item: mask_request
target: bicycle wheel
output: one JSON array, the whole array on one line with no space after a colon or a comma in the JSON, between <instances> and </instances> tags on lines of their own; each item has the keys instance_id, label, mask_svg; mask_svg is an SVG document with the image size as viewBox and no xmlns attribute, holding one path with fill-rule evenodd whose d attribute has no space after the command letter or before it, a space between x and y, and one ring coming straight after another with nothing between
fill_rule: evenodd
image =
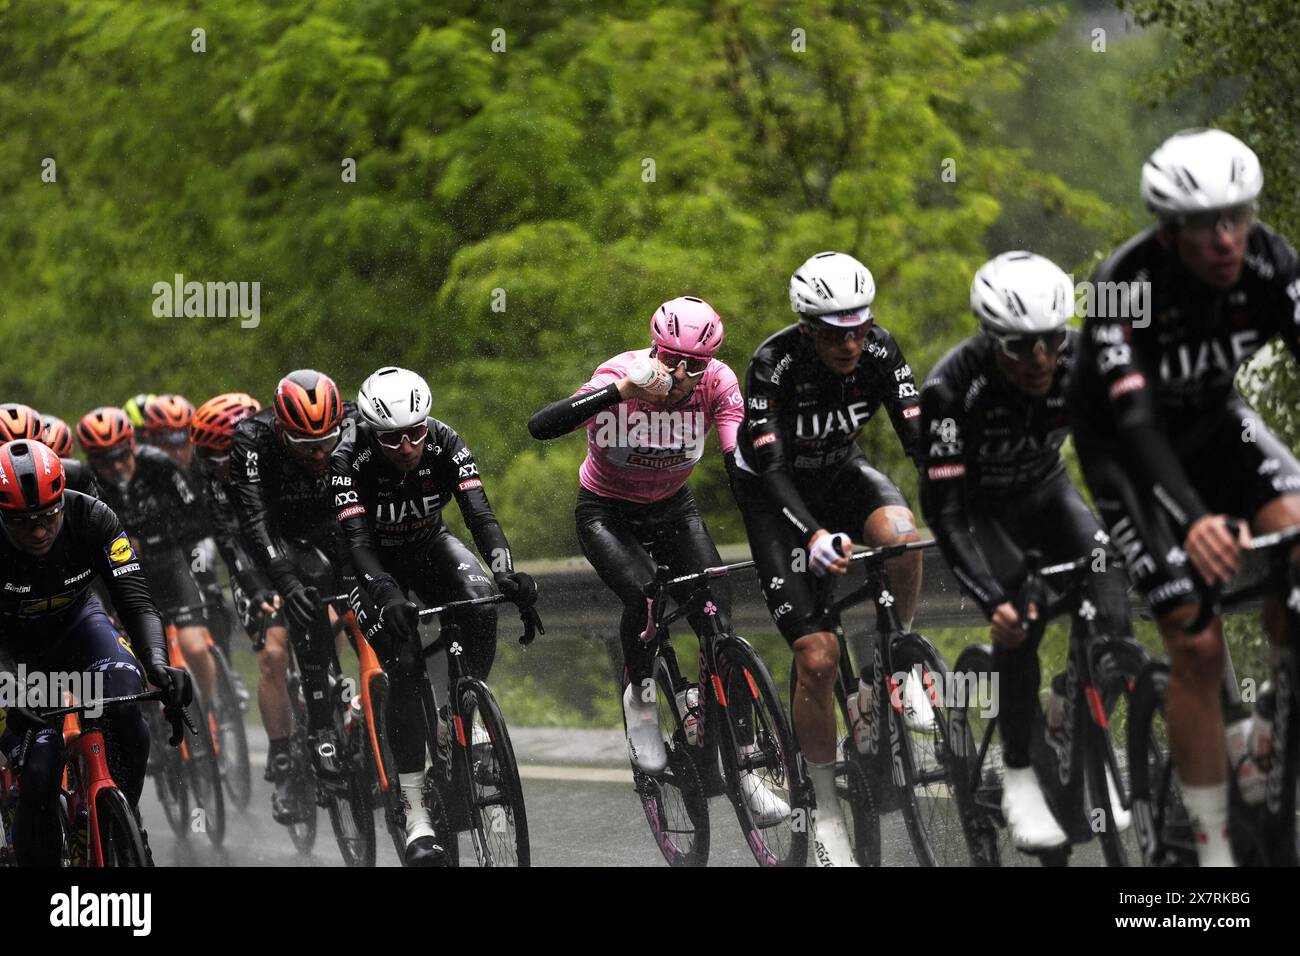
<instances>
[{"instance_id":1,"label":"bicycle wheel","mask_svg":"<svg viewBox=\"0 0 1300 956\"><path fill-rule=\"evenodd\" d=\"M146 709L151 739L150 771L154 776L157 795L167 821L174 834L181 839L187 839L190 825L190 799L184 758L181 746L171 746L169 742L170 728L163 719L161 707L150 707Z\"/></svg>"},{"instance_id":2,"label":"bicycle wheel","mask_svg":"<svg viewBox=\"0 0 1300 956\"><path fill-rule=\"evenodd\" d=\"M503 716L488 686L477 678L462 678L457 685L458 704L453 732L464 762L461 780L466 782L471 824L470 830L480 866L530 866L530 849L527 820L522 787L512 746Z\"/></svg>"},{"instance_id":3,"label":"bicycle wheel","mask_svg":"<svg viewBox=\"0 0 1300 956\"><path fill-rule=\"evenodd\" d=\"M717 721L721 730L718 739L729 797L749 846L759 866L804 866L807 858L809 810L797 766L798 753L793 734L768 669L751 645L739 637L720 640L716 653L718 672L708 719ZM767 805L767 813L756 814L749 804Z\"/></svg>"},{"instance_id":4,"label":"bicycle wheel","mask_svg":"<svg viewBox=\"0 0 1300 956\"><path fill-rule=\"evenodd\" d=\"M371 751L369 755L370 772L379 780L381 767L388 785L386 789L381 789L380 796L387 828L399 861L405 861L405 834L404 815L398 781L396 760L392 748L388 695L389 683L386 675L380 673L370 683L371 712L375 722L374 735L378 745L378 755Z\"/></svg>"},{"instance_id":5,"label":"bicycle wheel","mask_svg":"<svg viewBox=\"0 0 1300 956\"><path fill-rule=\"evenodd\" d=\"M215 668L213 711L215 718L215 732L214 737L223 783L231 803L240 811L246 810L251 798L252 786L247 737L239 698L236 692L230 664L218 647L212 646L211 651Z\"/></svg>"},{"instance_id":6,"label":"bicycle wheel","mask_svg":"<svg viewBox=\"0 0 1300 956\"><path fill-rule=\"evenodd\" d=\"M911 797L902 800L902 807L918 860L924 865L967 866L971 864L970 848L965 838L961 810L950 786L949 766L953 749L946 689L951 686L947 666L929 640L912 632L896 639L891 655L896 674L888 676L889 710L892 720L891 741L896 731L905 746L895 752L895 774L902 772L910 784ZM897 762L900 752L903 760L901 768Z\"/></svg>"},{"instance_id":7,"label":"bicycle wheel","mask_svg":"<svg viewBox=\"0 0 1300 956\"><path fill-rule=\"evenodd\" d=\"M187 709L197 731L195 735L186 735L186 748L188 755L184 762L187 783L192 805L188 826L198 825L215 847L223 843L226 827L224 795L219 763L212 735L212 728L215 719L196 689L193 700Z\"/></svg>"},{"instance_id":8,"label":"bicycle wheel","mask_svg":"<svg viewBox=\"0 0 1300 956\"><path fill-rule=\"evenodd\" d=\"M707 865L710 835L707 797L689 748L684 728L677 710L672 675L664 658L657 656L653 667L657 688L659 723L668 754L668 764L664 772L653 776L633 769L634 786L659 850L670 865L685 867Z\"/></svg>"},{"instance_id":9,"label":"bicycle wheel","mask_svg":"<svg viewBox=\"0 0 1300 956\"><path fill-rule=\"evenodd\" d=\"M318 808L310 760L306 726L306 707L298 676L291 670L288 681L288 691L292 715L292 727L290 739L292 785L297 789L297 802L302 816L287 826L291 840L296 850L303 855L309 855L314 847L317 834L317 820Z\"/></svg>"},{"instance_id":10,"label":"bicycle wheel","mask_svg":"<svg viewBox=\"0 0 1300 956\"><path fill-rule=\"evenodd\" d=\"M1106 719L1104 727L1097 725L1093 717L1087 717L1089 729L1087 753L1085 806L1101 846L1106 865L1112 867L1134 865L1141 859L1141 845L1131 819L1131 784L1126 745L1132 705L1131 696L1149 657L1140 646L1129 641L1108 640L1092 651L1093 684Z\"/></svg>"},{"instance_id":11,"label":"bicycle wheel","mask_svg":"<svg viewBox=\"0 0 1300 956\"><path fill-rule=\"evenodd\" d=\"M99 791L96 800L99 839L104 867L143 867L149 865L140 829L124 795L117 788L107 787Z\"/></svg>"},{"instance_id":12,"label":"bicycle wheel","mask_svg":"<svg viewBox=\"0 0 1300 956\"><path fill-rule=\"evenodd\" d=\"M323 796L328 817L345 864L350 867L374 867L376 858L376 837L374 823L374 810L363 750L364 743L354 727L345 732L342 715L336 707L334 723L336 736L341 749L339 760L345 778L339 781L318 785Z\"/></svg>"},{"instance_id":13,"label":"bicycle wheel","mask_svg":"<svg viewBox=\"0 0 1300 956\"><path fill-rule=\"evenodd\" d=\"M1011 853L1011 843L1001 812L1002 768L1000 744L996 732L996 719L989 708L980 707L976 694L967 692L960 706L953 706L949 712L948 751L950 755L948 781L956 803L970 863L975 866L1001 866L1003 857ZM953 668L954 686L969 688L992 685L987 681L992 671L991 649L986 646L970 646L962 652Z\"/></svg>"},{"instance_id":14,"label":"bicycle wheel","mask_svg":"<svg viewBox=\"0 0 1300 956\"><path fill-rule=\"evenodd\" d=\"M1170 758L1165 708L1169 676L1169 665L1161 660L1148 663L1139 676L1129 699L1129 723L1127 731L1128 768L1132 793L1132 811L1144 863L1150 866L1197 866L1194 835Z\"/></svg>"}]
</instances>

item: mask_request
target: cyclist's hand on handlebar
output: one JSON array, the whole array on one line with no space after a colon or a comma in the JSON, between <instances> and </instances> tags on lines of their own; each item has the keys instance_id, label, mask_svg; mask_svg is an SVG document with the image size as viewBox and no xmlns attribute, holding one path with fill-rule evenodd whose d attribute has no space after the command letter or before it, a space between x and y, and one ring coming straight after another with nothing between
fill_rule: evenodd
<instances>
[{"instance_id":1,"label":"cyclist's hand on handlebar","mask_svg":"<svg viewBox=\"0 0 1300 956\"><path fill-rule=\"evenodd\" d=\"M380 612L380 617L383 627L397 639L403 641L418 637L418 622L419 618L417 605L404 597L395 597L384 604Z\"/></svg>"},{"instance_id":2,"label":"cyclist's hand on handlebar","mask_svg":"<svg viewBox=\"0 0 1300 956\"><path fill-rule=\"evenodd\" d=\"M310 631L315 622L318 611L315 601L307 588L299 582L296 586L284 593L284 612L291 622L304 631Z\"/></svg>"},{"instance_id":3,"label":"cyclist's hand on handlebar","mask_svg":"<svg viewBox=\"0 0 1300 956\"><path fill-rule=\"evenodd\" d=\"M994 644L1011 649L1018 647L1027 637L1019 614L1014 604L1008 601L1001 604L996 607L991 618L991 636ZM1030 603L1027 615L1028 621L1035 621L1038 617L1037 605Z\"/></svg>"},{"instance_id":4,"label":"cyclist's hand on handlebar","mask_svg":"<svg viewBox=\"0 0 1300 956\"><path fill-rule=\"evenodd\" d=\"M271 616L280 610L282 603L280 596L272 590L262 590L254 593L249 599L254 612L254 618L259 619Z\"/></svg>"},{"instance_id":5,"label":"cyclist's hand on handlebar","mask_svg":"<svg viewBox=\"0 0 1300 956\"><path fill-rule=\"evenodd\" d=\"M851 552L851 543L848 535L841 533L832 534L825 529L818 529L809 540L809 566L817 576L823 577L828 573L840 575L847 573L849 564L848 557Z\"/></svg>"},{"instance_id":6,"label":"cyclist's hand on handlebar","mask_svg":"<svg viewBox=\"0 0 1300 956\"><path fill-rule=\"evenodd\" d=\"M1238 535L1234 538L1225 515L1206 515L1194 522L1189 531L1184 545L1184 549L1193 566L1202 579L1211 586L1225 584L1240 571L1243 559L1242 548L1250 543L1250 534L1244 523L1238 523Z\"/></svg>"},{"instance_id":7,"label":"cyclist's hand on handlebar","mask_svg":"<svg viewBox=\"0 0 1300 956\"><path fill-rule=\"evenodd\" d=\"M495 582L506 599L511 601L521 608L530 607L536 603L538 592L537 586L533 578L526 573L517 571L499 573L494 575Z\"/></svg>"},{"instance_id":8,"label":"cyclist's hand on handlebar","mask_svg":"<svg viewBox=\"0 0 1300 956\"><path fill-rule=\"evenodd\" d=\"M191 702L193 695L193 685L188 671L165 664L155 663L148 666L147 675L150 683L162 690L166 696L163 703L166 710L183 709Z\"/></svg>"}]
</instances>

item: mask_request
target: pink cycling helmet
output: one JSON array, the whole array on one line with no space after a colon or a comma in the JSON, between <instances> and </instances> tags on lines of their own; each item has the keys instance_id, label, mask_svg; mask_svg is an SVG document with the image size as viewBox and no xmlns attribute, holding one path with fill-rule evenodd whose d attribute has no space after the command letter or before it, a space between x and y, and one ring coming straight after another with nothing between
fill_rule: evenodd
<instances>
[{"instance_id":1,"label":"pink cycling helmet","mask_svg":"<svg viewBox=\"0 0 1300 956\"><path fill-rule=\"evenodd\" d=\"M712 357L724 340L724 330L722 320L709 304L694 296L680 296L661 305L652 318L651 325L652 339L655 345L668 351L704 357Z\"/></svg>"}]
</instances>

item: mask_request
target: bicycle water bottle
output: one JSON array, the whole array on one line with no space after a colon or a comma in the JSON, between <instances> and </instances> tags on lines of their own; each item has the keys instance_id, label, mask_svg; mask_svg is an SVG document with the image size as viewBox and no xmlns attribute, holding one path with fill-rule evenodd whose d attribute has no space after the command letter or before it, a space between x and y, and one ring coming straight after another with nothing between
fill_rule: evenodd
<instances>
[{"instance_id":1,"label":"bicycle water bottle","mask_svg":"<svg viewBox=\"0 0 1300 956\"><path fill-rule=\"evenodd\" d=\"M855 745L859 753L866 754L872 751L873 734L876 712L874 686L866 682L860 677L857 693L847 695L847 703L851 728Z\"/></svg>"},{"instance_id":2,"label":"bicycle water bottle","mask_svg":"<svg viewBox=\"0 0 1300 956\"><path fill-rule=\"evenodd\" d=\"M1258 805L1265 798L1266 776L1253 758L1249 746L1254 719L1246 708L1239 704L1229 708L1225 714L1225 736L1229 767L1235 775L1238 788L1245 803L1249 805Z\"/></svg>"},{"instance_id":3,"label":"bicycle water bottle","mask_svg":"<svg viewBox=\"0 0 1300 956\"><path fill-rule=\"evenodd\" d=\"M690 746L700 746L703 742L700 730L701 721L699 710L699 691L697 685L690 685L676 693L676 704L683 726L687 742Z\"/></svg>"},{"instance_id":4,"label":"bicycle water bottle","mask_svg":"<svg viewBox=\"0 0 1300 956\"><path fill-rule=\"evenodd\" d=\"M358 695L351 698L344 713L343 724L343 728L344 736L348 738L355 732L355 728L360 724L362 717L362 708L360 696Z\"/></svg>"}]
</instances>

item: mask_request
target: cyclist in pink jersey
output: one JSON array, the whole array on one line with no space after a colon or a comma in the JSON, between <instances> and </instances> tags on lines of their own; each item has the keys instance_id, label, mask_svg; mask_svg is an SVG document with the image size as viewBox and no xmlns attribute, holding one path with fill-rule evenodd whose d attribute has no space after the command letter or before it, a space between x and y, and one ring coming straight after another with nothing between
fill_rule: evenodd
<instances>
[{"instance_id":1,"label":"cyclist in pink jersey","mask_svg":"<svg viewBox=\"0 0 1300 956\"><path fill-rule=\"evenodd\" d=\"M605 362L576 394L538 409L528 423L534 438L553 439L586 425L589 451L579 470L580 486L575 514L580 543L590 563L623 603L620 632L623 654L623 706L631 761L641 772L662 773L668 758L658 724L655 684L651 676L652 648L639 639L647 618L643 587L653 580L657 562L683 575L722 563L686 480L702 456L708 431L717 430L729 478L733 472L737 430L743 418L743 400L734 371L714 356L724 337L723 323L709 304L694 296L683 296L660 305L651 320L652 347L623 353ZM788 807L765 787L743 787L758 818L776 820L788 813ZM712 585L718 624L729 628L730 591L724 580ZM705 620L697 613L688 619L699 633ZM685 601L688 592L673 596Z\"/></svg>"}]
</instances>

